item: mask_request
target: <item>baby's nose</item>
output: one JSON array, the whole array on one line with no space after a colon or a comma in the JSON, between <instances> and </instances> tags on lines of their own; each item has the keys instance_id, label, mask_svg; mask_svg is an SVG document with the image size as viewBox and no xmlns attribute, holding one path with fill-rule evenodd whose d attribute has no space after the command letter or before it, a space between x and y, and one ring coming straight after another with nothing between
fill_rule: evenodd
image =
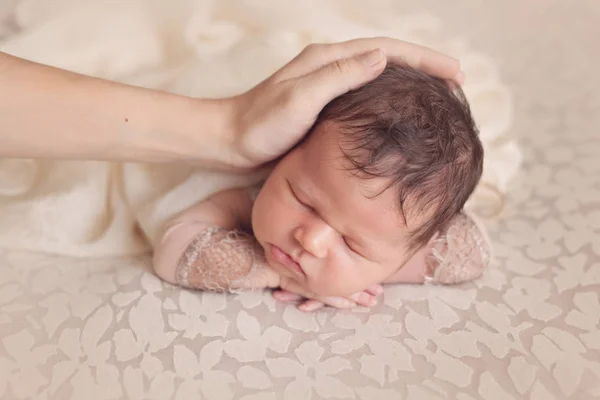
<instances>
[{"instance_id":1,"label":"baby's nose","mask_svg":"<svg viewBox=\"0 0 600 400\"><path fill-rule=\"evenodd\" d=\"M327 256L330 234L328 227L320 227L314 226L310 227L305 226L297 228L294 232L294 237L307 252L318 258L323 258Z\"/></svg>"}]
</instances>

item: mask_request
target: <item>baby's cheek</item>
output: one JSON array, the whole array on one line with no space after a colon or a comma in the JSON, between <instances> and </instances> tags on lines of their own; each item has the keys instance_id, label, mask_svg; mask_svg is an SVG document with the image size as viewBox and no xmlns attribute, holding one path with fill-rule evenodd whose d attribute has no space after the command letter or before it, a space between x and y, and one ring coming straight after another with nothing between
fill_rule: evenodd
<instances>
[{"instance_id":1,"label":"baby's cheek","mask_svg":"<svg viewBox=\"0 0 600 400\"><path fill-rule=\"evenodd\" d=\"M269 224L269 216L267 212L269 206L264 203L268 203L268 198L263 197L259 197L255 203L252 210L252 228L255 235L258 239L263 239L266 234L267 236L270 229Z\"/></svg>"},{"instance_id":2,"label":"baby's cheek","mask_svg":"<svg viewBox=\"0 0 600 400\"><path fill-rule=\"evenodd\" d=\"M255 230L255 234L261 234L269 237L274 236L278 236L282 234L288 221L291 210L287 210L285 204L280 201L277 197L267 191L267 192L260 194L255 203L253 209L253 229Z\"/></svg>"}]
</instances>

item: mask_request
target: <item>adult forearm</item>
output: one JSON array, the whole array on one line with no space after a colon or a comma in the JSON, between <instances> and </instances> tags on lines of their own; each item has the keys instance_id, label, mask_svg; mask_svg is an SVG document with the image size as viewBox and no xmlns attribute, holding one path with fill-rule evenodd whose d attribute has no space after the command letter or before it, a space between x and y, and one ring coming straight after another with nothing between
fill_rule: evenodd
<instances>
[{"instance_id":1,"label":"adult forearm","mask_svg":"<svg viewBox=\"0 0 600 400\"><path fill-rule=\"evenodd\" d=\"M208 165L222 163L219 159L221 148L226 145L229 119L229 109L227 100L199 100L93 78L23 60L0 52L0 157L51 158L107 160L150 162L190 161Z\"/></svg>"},{"instance_id":2,"label":"adult forearm","mask_svg":"<svg viewBox=\"0 0 600 400\"><path fill-rule=\"evenodd\" d=\"M239 169L253 168L276 159L298 143L309 130L324 106L336 97L375 78L383 71L388 59L400 63L406 63L441 78L451 79L460 84L463 78L458 61L429 49L389 38L367 38L338 43L309 46L290 62L255 87L232 99L214 100L197 100L103 81L35 64L0 53L0 157L47 157L144 161L189 161L197 164Z\"/></svg>"}]
</instances>

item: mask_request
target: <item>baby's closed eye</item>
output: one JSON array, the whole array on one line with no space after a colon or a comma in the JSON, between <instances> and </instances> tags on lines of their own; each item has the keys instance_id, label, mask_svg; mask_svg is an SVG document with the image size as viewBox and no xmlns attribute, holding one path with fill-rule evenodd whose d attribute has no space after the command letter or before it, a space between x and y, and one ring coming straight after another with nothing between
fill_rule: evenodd
<instances>
[{"instance_id":1,"label":"baby's closed eye","mask_svg":"<svg viewBox=\"0 0 600 400\"><path fill-rule=\"evenodd\" d=\"M353 252L361 256L362 256L359 250L357 250L357 248L358 246L349 238L345 236L342 236L342 239L346 246L347 247Z\"/></svg>"},{"instance_id":2,"label":"baby's closed eye","mask_svg":"<svg viewBox=\"0 0 600 400\"><path fill-rule=\"evenodd\" d=\"M294 189L289 180L286 180L290 192L296 201L304 207L308 209L310 211L314 211L313 207L309 205L306 201L301 200L299 196Z\"/></svg>"}]
</instances>

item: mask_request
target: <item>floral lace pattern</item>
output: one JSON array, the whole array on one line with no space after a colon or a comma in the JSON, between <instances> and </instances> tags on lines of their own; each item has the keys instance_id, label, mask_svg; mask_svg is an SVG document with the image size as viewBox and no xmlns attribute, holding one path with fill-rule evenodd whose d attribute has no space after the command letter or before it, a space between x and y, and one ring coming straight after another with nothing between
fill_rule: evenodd
<instances>
[{"instance_id":1,"label":"floral lace pattern","mask_svg":"<svg viewBox=\"0 0 600 400\"><path fill-rule=\"evenodd\" d=\"M596 2L566 3L558 0L486 2L485 7L467 9L458 4L429 0L418 4L447 21L445 31L463 33L496 59L515 99L513 132L524 149L525 161L520 177L509 188L503 213L495 220L486 222L495 250L494 261L479 280L455 286L433 285L401 285L387 288L381 303L372 310L339 311L328 309L308 314L275 302L268 293L219 294L190 291L163 283L150 272L149 259L82 260L0 250L0 399L206 399L210 400L315 399L482 399L583 400L600 398L600 204L599 173L600 83L596 69L600 59L592 47L598 31ZM467 90L486 135L506 130L511 104L488 57L466 52L464 42L449 39L467 74ZM407 34L403 38L437 46L443 37L437 19L423 15L401 20ZM504 150L515 143L508 139L485 165L491 180L506 160ZM415 6L401 0L399 14ZM365 9L350 5L343 11L350 13ZM65 1L51 3L56 9Z\"/></svg>"}]
</instances>

